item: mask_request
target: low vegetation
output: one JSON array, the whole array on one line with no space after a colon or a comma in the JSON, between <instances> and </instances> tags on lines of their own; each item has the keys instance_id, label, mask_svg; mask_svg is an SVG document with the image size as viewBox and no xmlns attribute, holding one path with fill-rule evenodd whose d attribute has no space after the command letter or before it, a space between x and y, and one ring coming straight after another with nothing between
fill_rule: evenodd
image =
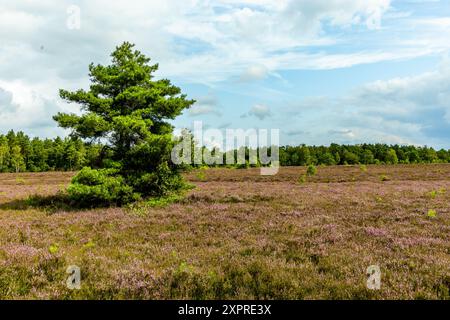
<instances>
[{"instance_id":1,"label":"low vegetation","mask_svg":"<svg viewBox=\"0 0 450 320\"><path fill-rule=\"evenodd\" d=\"M307 167L284 167L276 176L261 176L258 169L236 170L220 169L194 170L184 175L185 179L196 187L184 196L138 203L120 208L103 208L84 210L58 205L57 195L72 179L72 173L0 173L0 298L43 299L188 299L450 299L450 192L450 165L427 165L368 166L364 172L358 166L325 166L299 184L299 177L306 176ZM366 268L371 265L379 265L381 270L381 289L373 291L366 287ZM78 265L81 270L81 290L71 290L66 287L68 265ZM391 177L386 181L379 180L382 174Z\"/></svg>"}]
</instances>

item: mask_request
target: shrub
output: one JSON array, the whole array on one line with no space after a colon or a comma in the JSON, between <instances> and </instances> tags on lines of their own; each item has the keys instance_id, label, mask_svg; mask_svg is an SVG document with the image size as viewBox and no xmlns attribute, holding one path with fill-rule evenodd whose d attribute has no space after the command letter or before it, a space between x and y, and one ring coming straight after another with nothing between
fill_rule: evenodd
<instances>
[{"instance_id":1,"label":"shrub","mask_svg":"<svg viewBox=\"0 0 450 320\"><path fill-rule=\"evenodd\" d=\"M174 192L180 191L186 188L186 184L184 182L182 178L177 172L170 168L167 163L163 163L158 165L155 171L149 173L145 173L141 176L131 176L130 183L133 186L134 190L144 195L156 196L159 197L168 195Z\"/></svg>"},{"instance_id":2,"label":"shrub","mask_svg":"<svg viewBox=\"0 0 450 320\"><path fill-rule=\"evenodd\" d=\"M313 176L317 174L317 168L313 165L309 165L307 168L307 175L309 176Z\"/></svg>"},{"instance_id":3,"label":"shrub","mask_svg":"<svg viewBox=\"0 0 450 320\"><path fill-rule=\"evenodd\" d=\"M435 218L437 215L437 214L436 210L432 209L431 209L429 210L428 211L427 216L431 218Z\"/></svg>"},{"instance_id":4,"label":"shrub","mask_svg":"<svg viewBox=\"0 0 450 320\"><path fill-rule=\"evenodd\" d=\"M115 170L106 169L96 170L89 168L84 168L72 179L72 183L68 189L68 194L74 205L82 207L120 205L138 200L140 196L139 194L134 192L132 187L126 184L123 177L119 175L113 176L115 174Z\"/></svg>"},{"instance_id":5,"label":"shrub","mask_svg":"<svg viewBox=\"0 0 450 320\"><path fill-rule=\"evenodd\" d=\"M303 175L300 176L298 180L298 183L301 184L302 184L306 183L307 179L307 176L303 174Z\"/></svg>"},{"instance_id":6,"label":"shrub","mask_svg":"<svg viewBox=\"0 0 450 320\"><path fill-rule=\"evenodd\" d=\"M429 197L433 199L436 198L437 194L438 194L436 190L434 190L428 193Z\"/></svg>"}]
</instances>

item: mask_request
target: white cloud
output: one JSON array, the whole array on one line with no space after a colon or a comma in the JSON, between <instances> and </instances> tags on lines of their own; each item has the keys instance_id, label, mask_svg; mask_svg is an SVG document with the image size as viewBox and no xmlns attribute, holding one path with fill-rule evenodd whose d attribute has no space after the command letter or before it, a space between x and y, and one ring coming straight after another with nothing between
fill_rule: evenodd
<instances>
[{"instance_id":1,"label":"white cloud","mask_svg":"<svg viewBox=\"0 0 450 320\"><path fill-rule=\"evenodd\" d=\"M291 129L293 130L289 130L286 132L288 136L302 136L310 134L308 133L310 132L306 132L302 130L296 129Z\"/></svg>"},{"instance_id":2,"label":"white cloud","mask_svg":"<svg viewBox=\"0 0 450 320\"><path fill-rule=\"evenodd\" d=\"M340 130L330 130L327 132L331 135L337 135L341 137L346 137L344 138L350 139L355 138L355 134L352 130L346 129L342 129Z\"/></svg>"},{"instance_id":3,"label":"white cloud","mask_svg":"<svg viewBox=\"0 0 450 320\"><path fill-rule=\"evenodd\" d=\"M33 92L28 92L26 95L20 96L25 99L13 99L18 96L13 93L0 87L0 128L4 128L8 130L12 129L16 131L25 131L33 135L38 135L43 132L46 134L53 135L57 133L61 133L61 130L56 129L52 116L57 113L60 109L55 101L46 99Z\"/></svg>"},{"instance_id":4,"label":"white cloud","mask_svg":"<svg viewBox=\"0 0 450 320\"><path fill-rule=\"evenodd\" d=\"M221 112L219 110L218 102L216 97L210 94L211 95L201 97L197 99L196 98L196 103L188 110L188 114L193 117L198 116L208 115L212 115L221 116Z\"/></svg>"},{"instance_id":5,"label":"white cloud","mask_svg":"<svg viewBox=\"0 0 450 320\"><path fill-rule=\"evenodd\" d=\"M140 48L161 63L161 70L165 76L186 79L190 81L210 83L241 75L244 79L248 77L262 77L271 71L295 69L318 69L337 68L398 58L403 59L429 53L415 48L367 52L360 51L343 54L332 54L325 52L307 53L300 50L309 46L325 46L335 43L336 39L323 31L323 25L328 24L335 28L347 28L353 26L364 26L370 29L379 27L383 15L390 9L390 0L372 0L368 1L352 0L281 0L277 1L227 0L210 1L202 0L180 1L132 1L119 0L112 2L104 0L78 1L81 11L81 30L68 30L66 26L67 14L65 9L73 3L69 1L44 1L38 6L31 1L19 0L1 5L1 11L5 19L0 19L0 33L3 43L0 52L0 61L20 60L21 63L47 70L51 67L58 76L71 78L81 76L82 66L92 61L104 61L107 54L114 46L125 40L135 41ZM12 65L5 74L0 68L0 75L11 75ZM27 68L28 75L40 73ZM189 53L193 45L196 53ZM43 44L45 50L39 50Z\"/></svg>"},{"instance_id":6,"label":"white cloud","mask_svg":"<svg viewBox=\"0 0 450 320\"><path fill-rule=\"evenodd\" d=\"M178 74L192 81L199 78L203 81L219 81L240 73L242 79L259 79L271 72L278 70L339 68L359 64L392 59L390 55L378 52L374 54L357 52L365 58L355 59L354 54L331 55L331 59L326 59L329 53L304 53L301 49L310 46L329 46L337 41L322 31L323 24L330 24L335 28L347 28L354 25L362 25L369 29L379 27L382 16L389 8L390 0L373 0L369 1L347 0L318 0L314 1L298 0L283 0L279 1L216 1L216 8L221 7L220 13L212 15L214 5L203 11L197 10L175 21L166 28L173 36L199 42L209 49L184 59L184 67L168 65L169 74L176 69ZM391 55L406 58L407 53L398 52Z\"/></svg>"},{"instance_id":7,"label":"white cloud","mask_svg":"<svg viewBox=\"0 0 450 320\"><path fill-rule=\"evenodd\" d=\"M208 105L199 105L192 107L189 111L189 115L192 116L200 116L204 115L213 114L219 116L221 115L221 113L215 109L215 107Z\"/></svg>"},{"instance_id":8,"label":"white cloud","mask_svg":"<svg viewBox=\"0 0 450 320\"><path fill-rule=\"evenodd\" d=\"M241 74L240 79L242 81L248 81L261 80L265 78L268 75L269 71L264 65L253 65L249 67Z\"/></svg>"},{"instance_id":9,"label":"white cloud","mask_svg":"<svg viewBox=\"0 0 450 320\"><path fill-rule=\"evenodd\" d=\"M90 62L108 63L110 51L124 40L134 42L140 50L160 63L160 75L182 82L204 83L211 86L228 79L238 79L246 81L263 79L281 70L325 69L342 68L360 64L411 58L444 52L450 49L450 40L443 30L447 30L448 18L442 18L411 22L416 29L411 33L411 26L406 23L392 42L384 41L396 30L391 18L385 30L384 15L390 11L391 0L278 0L242 0L132 1L80 0L75 2L81 8L81 30L69 30L66 26L68 16L65 9L74 2L67 0L58 1L48 0L37 1L17 0L0 3L0 87L12 94L13 107L24 111L20 117L3 118L0 130L23 125L29 128L40 126L39 117L50 116L50 112L69 109L57 96L58 88L75 89L88 86L87 67ZM219 114L216 104L200 103L187 113L191 115ZM353 47L352 33L367 41L373 35L378 40L369 47ZM335 44L344 46L346 50L332 50ZM261 110L252 115L265 119ZM407 15L401 19L413 19ZM72 104L70 110L77 111Z\"/></svg>"},{"instance_id":10,"label":"white cloud","mask_svg":"<svg viewBox=\"0 0 450 320\"><path fill-rule=\"evenodd\" d=\"M372 29L376 29L380 27L382 15L389 9L390 4L390 0L376 0L364 1L342 0L336 0L332 1L326 0L318 0L314 1L302 0L290 2L285 11L288 16L292 15L296 17L296 24L304 28L308 26L314 30L320 29L320 21L327 20L333 25L342 26L349 26L355 24L365 23L368 28Z\"/></svg>"},{"instance_id":11,"label":"white cloud","mask_svg":"<svg viewBox=\"0 0 450 320\"><path fill-rule=\"evenodd\" d=\"M265 105L259 104L257 104L252 107L248 113L243 115L243 117L248 116L253 116L259 119L259 120L263 120L271 116L272 114L269 107Z\"/></svg>"},{"instance_id":12,"label":"white cloud","mask_svg":"<svg viewBox=\"0 0 450 320\"><path fill-rule=\"evenodd\" d=\"M450 148L448 140L450 133L450 65L447 61L437 70L410 77L396 78L384 81L377 81L358 87L350 93L340 98L310 97L290 107L286 113L291 119L290 124L296 127L301 126L312 128L313 134L309 136L309 143L320 143L327 144L331 142L346 143L380 142L405 144L432 145L440 147ZM289 123L285 121L284 126L289 128Z\"/></svg>"}]
</instances>

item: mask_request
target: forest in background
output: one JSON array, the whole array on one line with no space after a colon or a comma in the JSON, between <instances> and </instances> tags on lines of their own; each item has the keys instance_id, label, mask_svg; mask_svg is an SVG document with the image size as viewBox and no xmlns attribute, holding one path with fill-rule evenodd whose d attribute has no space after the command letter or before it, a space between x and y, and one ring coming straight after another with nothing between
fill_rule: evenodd
<instances>
[{"instance_id":1,"label":"forest in background","mask_svg":"<svg viewBox=\"0 0 450 320\"><path fill-rule=\"evenodd\" d=\"M107 147L97 143L87 143L78 138L64 138L47 139L31 138L21 131L16 133L11 130L5 135L0 135L0 172L34 172L57 171L76 171L86 166L93 168L104 167L109 156ZM441 149L437 150L427 146L420 147L409 145L367 144L353 145L346 145L332 144L328 146L308 146L304 145L294 146L281 146L279 152L280 166L325 165L366 164L399 164L420 163L450 163L450 150ZM250 167L248 163L244 165L236 165L236 167ZM246 148L246 158L248 159L250 149ZM234 151L237 159L237 150Z\"/></svg>"},{"instance_id":2,"label":"forest in background","mask_svg":"<svg viewBox=\"0 0 450 320\"><path fill-rule=\"evenodd\" d=\"M16 133L11 130L5 135L0 135L0 172L34 172L57 171L69 171L78 170L85 166L96 167L100 158L102 146L97 144L89 144L84 142L80 139L68 138L63 139L58 137L54 139L47 139L31 138L20 131Z\"/></svg>"}]
</instances>

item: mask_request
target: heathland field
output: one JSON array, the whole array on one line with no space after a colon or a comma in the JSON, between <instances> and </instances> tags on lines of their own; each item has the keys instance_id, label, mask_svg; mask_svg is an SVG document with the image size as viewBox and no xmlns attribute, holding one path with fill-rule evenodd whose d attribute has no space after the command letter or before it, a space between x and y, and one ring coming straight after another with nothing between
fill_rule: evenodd
<instances>
[{"instance_id":1,"label":"heathland field","mask_svg":"<svg viewBox=\"0 0 450 320\"><path fill-rule=\"evenodd\" d=\"M276 176L259 176L259 169L209 169L192 171L185 175L194 187L182 199L135 205L131 207L81 210L54 204L39 205L30 195L51 196L68 186L72 173L0 174L0 298L34 298L163 299L183 298L204 299L364 299L368 298L393 299L425 298L430 299L450 299L450 165L397 165L393 166L343 166L319 167L316 176L306 176L306 167L283 167ZM66 286L66 268L70 265L80 266L81 274L81 290L69 290ZM366 270L370 265L379 265L381 272L381 290L368 290Z\"/></svg>"}]
</instances>

